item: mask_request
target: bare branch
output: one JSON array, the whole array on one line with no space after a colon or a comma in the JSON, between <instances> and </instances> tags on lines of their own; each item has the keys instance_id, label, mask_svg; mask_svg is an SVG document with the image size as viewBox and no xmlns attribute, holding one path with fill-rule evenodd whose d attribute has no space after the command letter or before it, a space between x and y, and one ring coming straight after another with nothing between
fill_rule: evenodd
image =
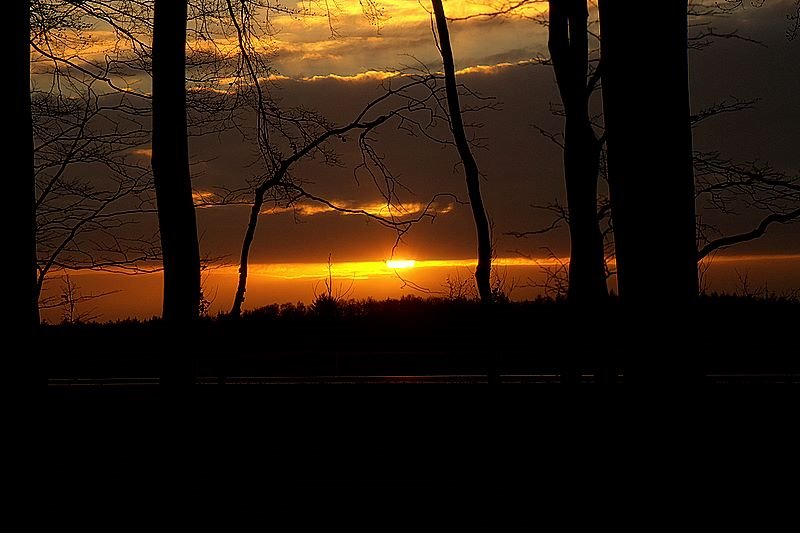
<instances>
[{"instance_id":1,"label":"bare branch","mask_svg":"<svg viewBox=\"0 0 800 533\"><path fill-rule=\"evenodd\" d=\"M698 253L698 260L702 259L716 250L756 239L764 235L771 224L776 223L784 224L796 221L800 216L800 207L791 212L782 214L772 214L763 219L756 228L748 232L724 237L713 241L705 245Z\"/></svg>"}]
</instances>

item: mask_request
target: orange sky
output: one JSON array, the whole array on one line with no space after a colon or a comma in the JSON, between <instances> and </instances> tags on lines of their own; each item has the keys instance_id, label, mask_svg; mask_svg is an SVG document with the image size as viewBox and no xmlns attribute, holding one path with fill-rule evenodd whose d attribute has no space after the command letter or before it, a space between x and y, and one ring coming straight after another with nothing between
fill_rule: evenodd
<instances>
[{"instance_id":1,"label":"orange sky","mask_svg":"<svg viewBox=\"0 0 800 533\"><path fill-rule=\"evenodd\" d=\"M496 96L500 110L477 116L483 127L472 131L487 139L487 149L475 153L485 177L483 186L499 256L511 259L518 251L533 257L547 257L546 248L563 258L569 252L566 229L523 242L504 234L547 226L547 214L530 208L564 197L560 150L531 127L532 123L558 132L563 124L549 112L558 99L551 71L533 61L547 54L545 28L530 19L509 19L476 19L451 25L459 79L484 95ZM335 122L346 121L380 90L380 82L418 60L438 69L439 60L426 10L415 0L380 0L385 14L378 27L364 19L358 0L337 0L340 9L333 20L334 37L326 17L273 17L274 38L261 44L274 51L274 92L288 105L304 105L318 110ZM767 161L781 169L800 169L796 141L800 112L796 103L800 87L797 77L785 76L786 66L799 62L797 43L786 43L781 1L775 11L751 9L728 22L767 43L766 47L747 47L731 41L692 57L693 107L698 108L728 96L761 98L756 110L711 123L695 133L696 146L747 161ZM391 256L395 234L357 216L336 214L320 204L302 203L294 210L271 204L263 209L252 252L253 267L245 308L274 302L309 301L326 272L325 259L332 253L335 274L355 298L415 295L383 262ZM422 224L408 232L394 257L418 260L414 268L402 271L404 278L438 293L446 276L469 279L474 240L469 209L450 201L438 203L435 224ZM455 151L395 133L383 135L377 146L408 189L399 192L406 214L417 214L434 193L450 192L464 199L463 180ZM769 235L758 242L726 251L733 259L718 257L711 271L714 290L735 290L738 272L750 271L753 282L780 290L800 286L800 235L796 226L771 227ZM258 159L256 146L231 132L191 140L192 171L197 201L202 201L219 186L240 187L257 172L252 163ZM353 179L353 168L360 159L353 141L335 145L343 164L337 168L306 161L295 169L313 192L345 207L386 215L390 213L369 181ZM106 319L159 314L161 277L79 273L73 276L84 292L122 291L90 303ZM248 208L232 206L197 210L202 253L229 265L238 255ZM233 295L236 268L212 270L205 284L215 297L212 312L227 310ZM501 267L508 277L518 279L514 297L531 297L540 289L518 286L530 279L542 281L538 265L510 263ZM487 11L498 0L447 0L447 14L456 17ZM90 56L116 44L110 33L96 27ZM149 92L149 79L139 73L121 81L133 91ZM744 216L723 227L728 233L751 228L753 221ZM148 216L138 226L142 234L155 231L155 216ZM130 151L145 163L151 154L147 145ZM732 53L745 68L737 70L725 66ZM47 285L51 295L59 290L58 272ZM58 320L59 309L44 312L47 320Z\"/></svg>"},{"instance_id":2,"label":"orange sky","mask_svg":"<svg viewBox=\"0 0 800 533\"><path fill-rule=\"evenodd\" d=\"M400 297L406 295L446 297L450 290L445 279L449 277L454 285L471 280L475 260L417 261L412 268L394 269L379 261L332 264L334 294L349 299ZM135 276L107 273L74 272L69 277L82 296L112 291L119 292L79 304L78 312L91 312L100 322L130 317L147 318L160 314L162 287L159 273ZM800 288L800 254L763 256L716 256L705 279L711 290L733 292L742 290L745 277L751 291L771 290L777 293L788 292ZM276 303L299 302L309 304L316 294L324 293L328 269L326 263L297 263L293 264L257 264L251 266L245 310ZM529 299L543 293L541 285L545 280L544 268L555 266L555 262L547 259L529 260L517 258L502 258L495 263L506 290L511 290L512 299ZM204 290L211 300L210 315L228 311L232 302L237 276L235 266L210 270L204 277ZM60 322L64 310L56 307L42 311L43 318L51 323ZM64 285L56 274L48 285L47 294L56 295Z\"/></svg>"}]
</instances>

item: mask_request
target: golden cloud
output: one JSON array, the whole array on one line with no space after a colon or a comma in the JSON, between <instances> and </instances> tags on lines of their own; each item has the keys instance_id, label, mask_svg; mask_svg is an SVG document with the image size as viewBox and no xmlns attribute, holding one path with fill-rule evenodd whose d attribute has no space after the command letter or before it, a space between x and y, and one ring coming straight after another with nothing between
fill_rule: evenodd
<instances>
[{"instance_id":1,"label":"golden cloud","mask_svg":"<svg viewBox=\"0 0 800 533\"><path fill-rule=\"evenodd\" d=\"M490 75L498 73L499 71L514 67L537 64L540 62L535 59L527 59L511 63L512 62L503 62L492 65L477 65L468 67L461 69L456 72L457 75L482 74Z\"/></svg>"},{"instance_id":2,"label":"golden cloud","mask_svg":"<svg viewBox=\"0 0 800 533\"><path fill-rule=\"evenodd\" d=\"M350 201L332 200L331 203L342 209L336 209L328 205L315 203L301 203L286 207L274 207L266 208L261 211L261 215L270 215L291 212L301 216L313 216L322 214L335 213L342 215L368 215L391 219L399 219L423 214L426 209L432 214L446 214L452 211L454 207L452 203L440 205L430 205L418 202L398 204L388 204L384 201L362 203Z\"/></svg>"},{"instance_id":3,"label":"golden cloud","mask_svg":"<svg viewBox=\"0 0 800 533\"><path fill-rule=\"evenodd\" d=\"M361 0L338 0L332 4L332 17L323 16L322 3L300 1L293 5L309 15L300 17L273 13L268 17L273 30L269 35L251 36L249 47L254 51L275 58L271 61L288 75L269 76L271 82L292 79L307 81L330 79L341 81L379 81L397 75L391 68L380 68L392 64L404 54L424 58L433 50L433 38L430 33L430 5L406 0L379 0L382 16L377 25L363 16ZM106 57L132 50L133 42L122 38L102 22L95 22L95 26L83 34L84 40L66 38L64 42L75 42L78 49L58 50L59 55L72 58L79 63L93 62L103 66ZM234 33L223 34L215 35L213 39L196 39L191 36L186 48L191 51L219 53L227 57L236 57L240 46ZM449 0L446 5L448 15L454 18L472 17L497 10L503 2L499 0ZM115 84L133 92L141 83L143 92L149 88L148 80L132 80L123 75ZM495 57L510 45L495 33L486 44L494 43L490 57ZM494 72L500 65L472 65L462 70L463 74ZM197 89L190 86L189 90L210 90L224 94L226 86L237 81L229 78L218 80L214 87ZM527 16L546 10L547 2L534 4L514 13ZM454 24L454 32L475 20L495 25L504 24L502 19L479 18ZM144 41L149 41L150 35L136 35ZM462 55L476 54L475 50L469 50ZM49 68L49 64L42 63L40 68ZM384 63L374 65L369 62Z\"/></svg>"},{"instance_id":4,"label":"golden cloud","mask_svg":"<svg viewBox=\"0 0 800 533\"><path fill-rule=\"evenodd\" d=\"M149 147L145 148L139 148L130 150L129 153L134 155L138 155L143 157L150 158L152 157L152 149Z\"/></svg>"},{"instance_id":5,"label":"golden cloud","mask_svg":"<svg viewBox=\"0 0 800 533\"><path fill-rule=\"evenodd\" d=\"M211 191L195 190L192 193L193 203L196 208L200 209L216 207L224 205L220 203L220 197L218 194Z\"/></svg>"},{"instance_id":6,"label":"golden cloud","mask_svg":"<svg viewBox=\"0 0 800 533\"><path fill-rule=\"evenodd\" d=\"M343 75L333 74L317 75L301 78L302 81L309 81L332 80L348 82L381 81L401 75L401 73L397 71L390 71L368 70L367 71L351 75Z\"/></svg>"}]
</instances>

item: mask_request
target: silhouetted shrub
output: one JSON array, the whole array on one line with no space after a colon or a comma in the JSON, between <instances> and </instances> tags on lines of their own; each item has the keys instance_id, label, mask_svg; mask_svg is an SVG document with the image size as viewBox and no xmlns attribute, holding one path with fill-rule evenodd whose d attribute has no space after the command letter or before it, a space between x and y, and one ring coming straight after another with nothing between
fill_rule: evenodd
<instances>
[{"instance_id":1,"label":"silhouetted shrub","mask_svg":"<svg viewBox=\"0 0 800 533\"><path fill-rule=\"evenodd\" d=\"M314 299L310 307L310 310L314 315L325 318L333 318L340 317L342 313L342 306L337 298L329 294L319 294Z\"/></svg>"}]
</instances>

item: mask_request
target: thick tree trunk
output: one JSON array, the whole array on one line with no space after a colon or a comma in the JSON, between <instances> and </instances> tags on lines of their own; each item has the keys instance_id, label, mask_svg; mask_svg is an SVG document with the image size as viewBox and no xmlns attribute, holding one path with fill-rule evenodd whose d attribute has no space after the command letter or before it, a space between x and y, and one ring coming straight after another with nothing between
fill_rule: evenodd
<instances>
[{"instance_id":1,"label":"thick tree trunk","mask_svg":"<svg viewBox=\"0 0 800 533\"><path fill-rule=\"evenodd\" d=\"M608 164L619 290L622 301L642 304L649 302L663 306L691 301L697 296L698 288L693 169L691 161L692 143L689 115L687 33L687 0L664 2L638 2L635 7L619 0L600 0L603 103L607 137Z\"/></svg>"},{"instance_id":2,"label":"thick tree trunk","mask_svg":"<svg viewBox=\"0 0 800 533\"><path fill-rule=\"evenodd\" d=\"M187 0L156 0L154 10L153 61L153 120L152 165L156 192L164 271L163 319L168 322L187 323L198 317L200 297L200 263L195 212L193 203L188 154L185 75L185 57Z\"/></svg>"},{"instance_id":3,"label":"thick tree trunk","mask_svg":"<svg viewBox=\"0 0 800 533\"><path fill-rule=\"evenodd\" d=\"M11 151L12 162L11 168L15 169L16 176L11 180L12 190L19 192L10 196L26 203L26 226L27 230L21 238L18 263L22 268L18 279L28 278L27 302L19 308L28 309L25 320L33 329L40 324L38 301L39 292L37 280L36 221L35 201L36 197L32 117L31 112L30 43L30 0L12 1L12 60L13 100L11 110L13 123L9 128L12 146Z\"/></svg>"},{"instance_id":4,"label":"thick tree trunk","mask_svg":"<svg viewBox=\"0 0 800 533\"><path fill-rule=\"evenodd\" d=\"M587 26L588 16L586 0L550 0L549 13L549 48L559 90L566 115L564 157L564 168L567 196L571 245L569 269L569 300L579 304L604 302L608 297L605 272L603 240L597 215L597 188L599 168L600 144L592 128L589 115L589 102L590 90L587 85L588 61L589 52Z\"/></svg>"},{"instance_id":5,"label":"thick tree trunk","mask_svg":"<svg viewBox=\"0 0 800 533\"><path fill-rule=\"evenodd\" d=\"M455 72L455 68L446 16L441 0L432 0L444 70L447 101L454 140L463 164L469 197L477 235L477 250L478 260L475 276L481 301L485 303L491 302L492 298L490 278L492 248L489 222L486 214L480 189L480 177L478 167L469 145L462 118Z\"/></svg>"}]
</instances>

